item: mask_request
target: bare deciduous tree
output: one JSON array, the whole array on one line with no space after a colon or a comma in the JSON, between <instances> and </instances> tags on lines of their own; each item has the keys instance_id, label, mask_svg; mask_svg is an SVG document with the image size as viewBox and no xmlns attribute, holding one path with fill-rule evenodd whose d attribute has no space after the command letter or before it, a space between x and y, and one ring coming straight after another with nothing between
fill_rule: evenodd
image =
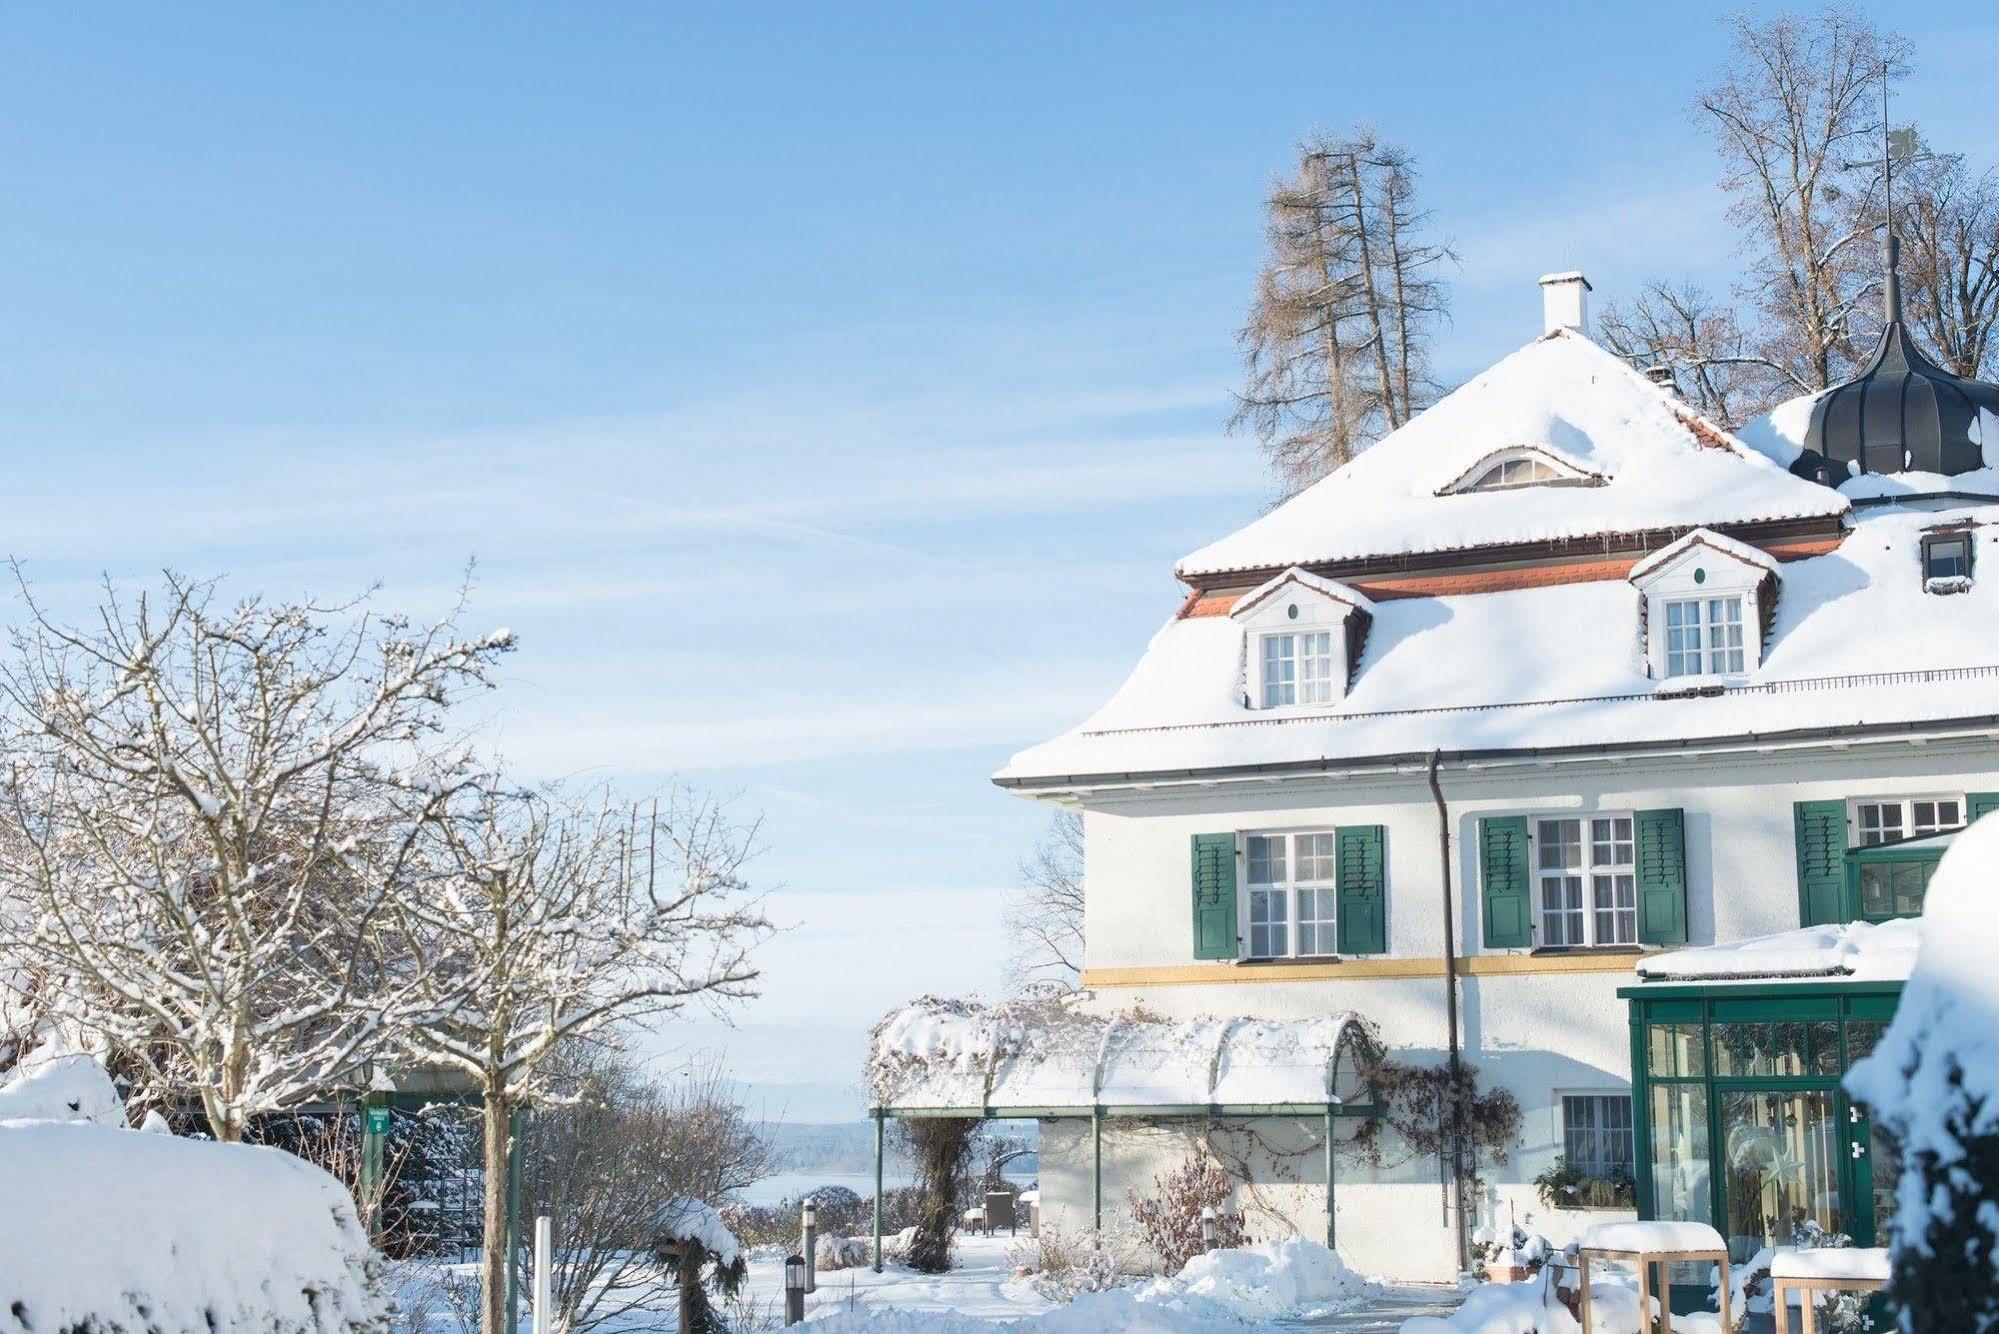
<instances>
[{"instance_id":1,"label":"bare deciduous tree","mask_svg":"<svg viewBox=\"0 0 1999 1334\"><path fill-rule=\"evenodd\" d=\"M538 1116L525 1140L523 1190L532 1211L553 1217L556 1245L552 1258L553 1298L561 1328L580 1333L639 1311L666 1309L675 1279L655 1261L660 1225L683 1199L719 1206L728 1194L754 1184L775 1169L775 1150L743 1110L735 1091L712 1064L697 1065L684 1079L669 1084L649 1077L623 1054L598 1052L572 1072L576 1100Z\"/></svg>"},{"instance_id":2,"label":"bare deciduous tree","mask_svg":"<svg viewBox=\"0 0 1999 1334\"><path fill-rule=\"evenodd\" d=\"M1990 379L1999 374L1999 243L1999 172L1972 173L1960 158L1938 156L1896 171L1894 190L1897 229L1902 241L1901 272L1907 319L1946 368L1965 378Z\"/></svg>"},{"instance_id":3,"label":"bare deciduous tree","mask_svg":"<svg viewBox=\"0 0 1999 1334\"><path fill-rule=\"evenodd\" d=\"M1016 992L1066 994L1080 987L1084 934L1084 832L1080 814L1061 810L1054 815L1031 856L1020 864L1021 885L1006 900L1004 919L1012 943L1008 974Z\"/></svg>"},{"instance_id":4,"label":"bare deciduous tree","mask_svg":"<svg viewBox=\"0 0 1999 1334\"><path fill-rule=\"evenodd\" d=\"M128 601L109 588L90 629L59 625L21 585L32 616L0 678L10 735L0 801L0 977L32 979L39 1001L143 1067L154 1083L197 1095L217 1139L238 1141L249 1117L297 1103L349 1074L414 997L412 968L384 966L377 927L406 888L419 830L440 811L449 783L413 784L404 776L440 736L450 698L479 685L512 637L459 638L449 621L426 630L307 603L219 605L213 586L168 574L161 590Z\"/></svg>"},{"instance_id":5,"label":"bare deciduous tree","mask_svg":"<svg viewBox=\"0 0 1999 1334\"><path fill-rule=\"evenodd\" d=\"M1757 317L1750 356L1798 393L1836 384L1851 367L1873 311L1866 300L1878 281L1879 206L1867 207L1873 160L1878 160L1880 81L1898 75L1907 64L1907 46L1899 37L1883 33L1855 9L1831 7L1809 15L1785 14L1764 21L1744 14L1733 18L1734 58L1696 102L1697 114L1711 129L1723 164L1723 187L1735 198L1731 209L1749 264L1740 296Z\"/></svg>"},{"instance_id":6,"label":"bare deciduous tree","mask_svg":"<svg viewBox=\"0 0 1999 1334\"><path fill-rule=\"evenodd\" d=\"M1753 352L1735 311L1694 284L1653 282L1627 304L1607 302L1596 322L1597 336L1606 347L1644 370L1663 368L1671 373L1674 387L1703 414L1731 429L1766 411L1794 391L1789 381L1771 373L1763 358Z\"/></svg>"},{"instance_id":7,"label":"bare deciduous tree","mask_svg":"<svg viewBox=\"0 0 1999 1334\"><path fill-rule=\"evenodd\" d=\"M435 961L421 976L431 1000L430 1017L402 1035L411 1058L463 1071L481 1091L486 1180L500 1181L506 1171L514 1111L563 1101L572 1094L556 1056L603 1037L613 1025L673 1015L691 1005L716 1006L751 995L757 975L748 954L770 928L748 895L743 869L755 846L755 830L738 828L712 800L681 790L643 818L603 797L589 802L512 789L492 777L462 795L439 828L442 842L433 884L397 904L400 928L414 954ZM485 1196L481 1323L486 1334L504 1329L506 1218L504 1192L489 1190Z\"/></svg>"},{"instance_id":8,"label":"bare deciduous tree","mask_svg":"<svg viewBox=\"0 0 1999 1334\"><path fill-rule=\"evenodd\" d=\"M1423 240L1428 215L1415 205L1415 160L1365 127L1348 138L1316 133L1303 143L1295 172L1274 182L1266 203L1266 255L1247 320L1238 337L1247 375L1229 429L1253 429L1270 461L1294 490L1347 463L1371 441L1402 424L1426 403L1433 389L1424 374L1429 337L1448 304L1438 269L1453 256L1447 246Z\"/></svg>"}]
</instances>

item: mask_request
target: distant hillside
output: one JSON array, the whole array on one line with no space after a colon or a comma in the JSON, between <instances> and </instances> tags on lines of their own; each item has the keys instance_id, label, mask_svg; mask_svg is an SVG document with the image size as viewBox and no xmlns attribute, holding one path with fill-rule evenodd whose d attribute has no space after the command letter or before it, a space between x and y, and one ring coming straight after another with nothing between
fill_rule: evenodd
<instances>
[{"instance_id":1,"label":"distant hillside","mask_svg":"<svg viewBox=\"0 0 1999 1334\"><path fill-rule=\"evenodd\" d=\"M874 1166L874 1124L870 1121L833 1123L765 1123L763 1130L781 1153L780 1172L823 1172L843 1174L871 1174ZM885 1169L890 1175L907 1175L911 1164L895 1150L895 1138L890 1134ZM1032 1122L1009 1125L1009 1132L1032 1139L1037 1131ZM1031 1158L1020 1165L1032 1169ZM1009 1167L1009 1172L1017 1175L1019 1168Z\"/></svg>"}]
</instances>

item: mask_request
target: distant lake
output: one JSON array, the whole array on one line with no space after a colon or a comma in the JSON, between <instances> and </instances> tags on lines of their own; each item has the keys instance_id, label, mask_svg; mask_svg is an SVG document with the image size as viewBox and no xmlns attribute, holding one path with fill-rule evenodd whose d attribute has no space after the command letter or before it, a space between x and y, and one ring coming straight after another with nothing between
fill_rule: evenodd
<instances>
[{"instance_id":1,"label":"distant lake","mask_svg":"<svg viewBox=\"0 0 1999 1334\"><path fill-rule=\"evenodd\" d=\"M760 1181L750 1188L735 1193L738 1200L751 1205L772 1205L813 1190L833 1186L845 1187L865 1199L874 1194L874 1178L872 1173L859 1174L832 1172L796 1172L775 1175ZM889 1172L884 1174L884 1184L892 1190L913 1184L913 1175ZM1028 1179L1010 1178L1025 1187Z\"/></svg>"},{"instance_id":2,"label":"distant lake","mask_svg":"<svg viewBox=\"0 0 1999 1334\"><path fill-rule=\"evenodd\" d=\"M833 1186L846 1187L865 1199L873 1195L875 1186L873 1173L851 1174L832 1172L800 1172L779 1174L766 1178L745 1190L736 1192L736 1198L747 1204L756 1205L775 1204L817 1189ZM911 1185L914 1178L907 1174L884 1173L884 1183L890 1190Z\"/></svg>"}]
</instances>

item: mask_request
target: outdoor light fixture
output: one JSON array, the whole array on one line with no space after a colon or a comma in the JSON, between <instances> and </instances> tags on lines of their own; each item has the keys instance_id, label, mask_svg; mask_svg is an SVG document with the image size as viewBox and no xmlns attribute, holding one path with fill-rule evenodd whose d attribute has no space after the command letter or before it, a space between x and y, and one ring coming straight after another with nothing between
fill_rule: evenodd
<instances>
[{"instance_id":1,"label":"outdoor light fixture","mask_svg":"<svg viewBox=\"0 0 1999 1334\"><path fill-rule=\"evenodd\" d=\"M816 1260L817 1238L816 1205L814 1199L808 1198L802 1204L802 1251L805 1263L804 1292L816 1292Z\"/></svg>"},{"instance_id":2,"label":"outdoor light fixture","mask_svg":"<svg viewBox=\"0 0 1999 1334\"><path fill-rule=\"evenodd\" d=\"M785 1297L785 1314L784 1323L787 1327L801 1322L804 1318L804 1306L806 1275L806 1261L801 1255L788 1256L784 1263Z\"/></svg>"},{"instance_id":3,"label":"outdoor light fixture","mask_svg":"<svg viewBox=\"0 0 1999 1334\"><path fill-rule=\"evenodd\" d=\"M1215 1249L1218 1239L1218 1215L1213 1206L1204 1206L1200 1216L1203 1251L1210 1251Z\"/></svg>"}]
</instances>

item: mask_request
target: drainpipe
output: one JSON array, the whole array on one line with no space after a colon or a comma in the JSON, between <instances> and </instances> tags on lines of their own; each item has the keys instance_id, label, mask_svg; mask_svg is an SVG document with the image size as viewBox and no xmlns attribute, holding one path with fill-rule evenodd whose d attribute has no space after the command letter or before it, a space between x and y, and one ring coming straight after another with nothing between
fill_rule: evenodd
<instances>
[{"instance_id":1,"label":"drainpipe","mask_svg":"<svg viewBox=\"0 0 1999 1334\"><path fill-rule=\"evenodd\" d=\"M1456 930L1449 814L1439 778L1441 752L1433 750L1428 765L1428 782L1437 811L1447 1000L1448 1096L1449 1133L1453 1181L1451 1189L1456 1212L1455 1236L1459 1271L1464 1272L1470 1264L1465 1223L1463 1136L1460 1091L1461 1070Z\"/></svg>"}]
</instances>

